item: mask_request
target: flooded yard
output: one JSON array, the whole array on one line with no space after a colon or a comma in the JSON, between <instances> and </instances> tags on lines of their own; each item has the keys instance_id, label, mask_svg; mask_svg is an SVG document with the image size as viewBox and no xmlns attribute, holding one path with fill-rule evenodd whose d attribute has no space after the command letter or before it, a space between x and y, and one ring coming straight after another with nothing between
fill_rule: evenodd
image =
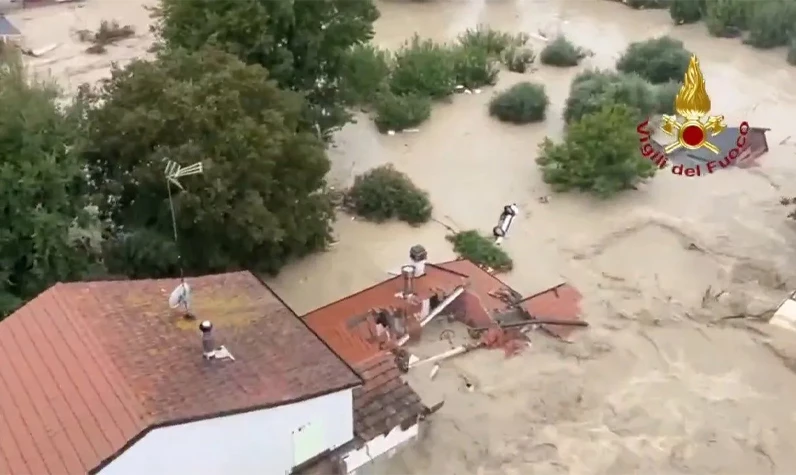
<instances>
[{"instance_id":1,"label":"flooded yard","mask_svg":"<svg viewBox=\"0 0 796 475\"><path fill-rule=\"evenodd\" d=\"M763 52L743 46L739 41L709 38L703 25L673 27L666 11L635 11L616 3L596 0L442 0L426 2L381 1L376 43L395 48L414 33L443 40L480 23L503 30L551 36L559 32L596 53L577 68L563 70L541 66L526 75L502 72L498 86L436 106L431 119L415 134L380 135L365 116L339 133L330 154L333 161L332 182L345 187L357 173L390 162L430 192L435 208L434 221L417 229L400 224L373 225L342 216L336 226L339 242L329 251L290 265L271 284L301 314L377 282L406 261L410 245L424 244L432 262L453 257L445 238L448 228L491 230L503 205L514 202L523 210L504 245L515 261L516 270L502 278L525 296L567 280L584 294L583 317L593 325L570 345L536 336L533 348L507 361L500 351L474 352L444 363L437 383L447 403L434 417L425 440L375 469L386 474L639 473L791 473L796 471L796 400L796 338L750 319L724 317L765 313L796 287L793 245L796 235L778 198L796 194L794 148L787 125L796 106L796 69L786 65L781 51ZM699 57L715 113L724 114L729 125L747 121L754 127L768 127L769 152L755 169L735 169L698 178L683 178L664 171L650 183L604 203L578 194L554 195L542 181L534 161L538 143L546 136L561 137L561 113L572 77L585 67L611 67L629 42L671 33ZM145 33L148 17L137 2L93 1L39 27L35 10L11 17L24 34L40 43L69 40L70 29L95 28L101 18L135 22L143 36L113 48L110 55L86 59L76 45L64 46L50 57L33 60L38 72L48 70L70 86L102 75L111 61L143 54L150 39ZM544 83L552 104L545 123L510 127L488 117L486 105L494 92L524 79ZM476 382L476 392L461 391L456 374ZM538 51L544 42L531 40ZM58 32L67 39L51 39Z\"/></svg>"}]
</instances>

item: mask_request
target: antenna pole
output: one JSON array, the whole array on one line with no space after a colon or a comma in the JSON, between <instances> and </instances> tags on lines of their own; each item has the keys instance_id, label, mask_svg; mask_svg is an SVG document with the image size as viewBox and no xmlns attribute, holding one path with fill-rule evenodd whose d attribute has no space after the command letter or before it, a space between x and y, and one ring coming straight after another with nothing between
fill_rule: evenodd
<instances>
[{"instance_id":1,"label":"antenna pole","mask_svg":"<svg viewBox=\"0 0 796 475\"><path fill-rule=\"evenodd\" d=\"M184 271L182 262L180 245L178 235L176 217L171 189L171 180L167 179L167 186L168 196L174 239L177 252L177 261L180 274L181 284L185 284Z\"/></svg>"}]
</instances>

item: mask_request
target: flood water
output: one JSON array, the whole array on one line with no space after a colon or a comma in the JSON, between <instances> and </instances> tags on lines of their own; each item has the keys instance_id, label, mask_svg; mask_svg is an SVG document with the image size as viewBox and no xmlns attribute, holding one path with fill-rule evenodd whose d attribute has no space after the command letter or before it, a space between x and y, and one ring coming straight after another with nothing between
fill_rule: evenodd
<instances>
[{"instance_id":1,"label":"flood water","mask_svg":"<svg viewBox=\"0 0 796 475\"><path fill-rule=\"evenodd\" d=\"M273 283L301 313L379 281L405 261L411 244L425 244L433 261L452 257L445 228L491 230L504 204L516 202L523 212L505 244L517 268L504 279L526 296L566 280L585 294L584 316L593 326L572 346L535 338L533 350L507 361L499 352L472 353L446 363L447 367L481 383L477 396L452 389L421 445L401 453L373 473L455 474L520 473L628 473L645 469L651 473L782 473L796 471L796 456L789 448L796 433L796 377L783 363L796 354L796 336L776 334L764 324L741 320L715 321L726 315L761 312L775 306L796 283L793 261L794 230L778 197L794 194L794 149L787 124L796 107L796 69L786 65L783 51L763 52L744 47L739 41L710 38L702 25L672 27L667 11L637 11L604 0L465 0L418 2L382 2L375 42L393 49L414 33L444 41L480 23L504 30L551 36L559 32L596 53L577 68L563 70L541 66L529 74L502 73L499 84L478 95L462 95L435 107L432 118L414 134L379 135L366 117L342 130L332 151L334 182L344 187L357 174L379 164L393 163L431 193L435 222L417 229L398 224L374 225L342 217L336 228L340 240L333 250L292 265ZM544 136L561 137L561 114L571 78L585 67L611 67L629 42L665 34L679 38L699 57L715 113L724 114L728 123L767 127L770 151L755 169L735 169L699 178L676 177L666 170L648 184L604 203L578 194L554 195L542 181L534 161L538 144ZM547 121L538 125L508 126L489 118L486 105L494 91L523 80L543 82L552 101ZM531 40L538 51L544 44L540 38Z\"/></svg>"},{"instance_id":2,"label":"flood water","mask_svg":"<svg viewBox=\"0 0 796 475\"><path fill-rule=\"evenodd\" d=\"M478 95L462 95L435 107L432 117L414 134L380 135L365 116L339 133L330 154L333 161L332 182L345 187L355 175L380 164L392 163L429 191L435 207L434 221L417 229L396 222L376 226L341 215L335 228L339 241L331 250L288 266L271 284L301 314L378 282L406 261L410 245L424 244L433 262L454 257L444 238L449 228L491 231L504 204L517 203L522 211L504 244L517 268L503 278L525 296L567 280L584 293L583 317L592 324L570 345L536 336L531 349L509 360L499 351L477 351L445 362L436 380L418 377L445 395L445 406L433 416L421 443L372 468L375 474L556 474L681 473L759 474L796 472L796 401L796 335L782 334L753 319L720 320L727 316L764 313L796 287L793 244L796 234L779 197L796 195L793 133L788 125L796 106L796 69L787 65L782 51L763 52L744 47L739 41L709 38L703 25L673 27L666 11L636 11L606 0L433 0L381 2L375 42L393 49L414 33L444 41L479 23L507 31L552 36L560 32L596 53L577 68L562 70L543 66L525 75L503 72L498 85ZM665 171L649 183L606 202L575 194L553 195L541 179L534 161L538 144L545 136L561 137L561 113L572 77L585 67L611 67L630 42L671 33L699 57L715 113L724 114L729 125L746 120L754 127L768 127L769 152L755 169L734 169L698 178L676 177ZM42 8L9 15L34 48L58 41L60 48L29 62L37 73L51 73L68 88L105 76L110 63L144 55L152 37L145 33L150 19L140 3L94 0L78 6ZM545 123L511 127L489 118L486 105L494 92L524 79L544 83L552 102ZM142 34L100 57L83 54L85 46L74 40L74 32L113 17L134 24ZM478 388L470 393L457 386L458 376L464 376ZM545 43L534 38L537 51Z\"/></svg>"}]
</instances>

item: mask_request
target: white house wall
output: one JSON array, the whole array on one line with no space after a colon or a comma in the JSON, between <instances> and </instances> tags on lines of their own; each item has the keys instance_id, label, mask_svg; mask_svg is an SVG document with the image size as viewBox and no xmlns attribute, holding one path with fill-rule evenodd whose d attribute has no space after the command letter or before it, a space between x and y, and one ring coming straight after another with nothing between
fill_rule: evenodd
<instances>
[{"instance_id":1,"label":"white house wall","mask_svg":"<svg viewBox=\"0 0 796 475\"><path fill-rule=\"evenodd\" d=\"M385 454L390 457L394 454L389 451L397 448L410 441L418 437L419 427L417 423L404 430L399 427L393 428L388 434L377 437L369 442L364 446L345 455L343 459L348 474L352 473L364 465Z\"/></svg>"},{"instance_id":2,"label":"white house wall","mask_svg":"<svg viewBox=\"0 0 796 475\"><path fill-rule=\"evenodd\" d=\"M292 468L306 460L294 460L294 457L308 459L326 450L331 450L353 440L352 390L351 389L288 405L156 429L150 432L102 470L101 475L170 475L177 474L210 475L251 474L274 475L289 474Z\"/></svg>"}]
</instances>

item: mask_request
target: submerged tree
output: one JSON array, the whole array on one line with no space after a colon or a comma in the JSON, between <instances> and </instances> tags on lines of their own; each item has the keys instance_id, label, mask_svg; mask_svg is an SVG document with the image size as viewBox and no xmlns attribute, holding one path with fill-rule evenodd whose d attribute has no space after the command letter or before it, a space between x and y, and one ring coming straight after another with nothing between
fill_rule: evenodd
<instances>
[{"instance_id":1,"label":"submerged tree","mask_svg":"<svg viewBox=\"0 0 796 475\"><path fill-rule=\"evenodd\" d=\"M167 47L179 47L196 50L210 43L236 55L246 63L263 65L282 88L305 93L312 107L307 125L317 125L325 135L331 130L344 124L349 118L345 108L345 93L341 78L345 69L344 59L353 46L366 42L373 36L373 23L378 17L378 12L372 0L336 0L314 1L272 0L162 0L157 15L159 19L157 29Z\"/></svg>"},{"instance_id":2,"label":"submerged tree","mask_svg":"<svg viewBox=\"0 0 796 475\"><path fill-rule=\"evenodd\" d=\"M62 110L57 104L58 91L49 84L29 80L18 56L6 50L0 59L0 154L0 206L4 220L0 236L0 319L18 306L56 282L78 278L90 269L92 251L81 237L81 227L88 223L90 215L86 210L87 203L81 163L72 146L76 138L77 118L71 116L72 110Z\"/></svg>"},{"instance_id":3,"label":"submerged tree","mask_svg":"<svg viewBox=\"0 0 796 475\"><path fill-rule=\"evenodd\" d=\"M330 165L322 142L313 133L298 129L304 99L298 94L280 89L261 66L245 64L232 55L213 49L203 49L193 53L182 50L167 52L153 62L135 61L123 69L116 68L97 90L81 92L87 106L88 128L84 154L88 162L94 193L106 198L98 203L101 215L115 224L108 232L108 264L112 272L140 277L175 274L175 257L164 169L168 159L185 166L202 161L205 173L184 180L185 191L174 196L180 240L186 270L192 274L238 268L275 272L289 259L321 248L328 242L332 212L324 181Z\"/></svg>"}]
</instances>

